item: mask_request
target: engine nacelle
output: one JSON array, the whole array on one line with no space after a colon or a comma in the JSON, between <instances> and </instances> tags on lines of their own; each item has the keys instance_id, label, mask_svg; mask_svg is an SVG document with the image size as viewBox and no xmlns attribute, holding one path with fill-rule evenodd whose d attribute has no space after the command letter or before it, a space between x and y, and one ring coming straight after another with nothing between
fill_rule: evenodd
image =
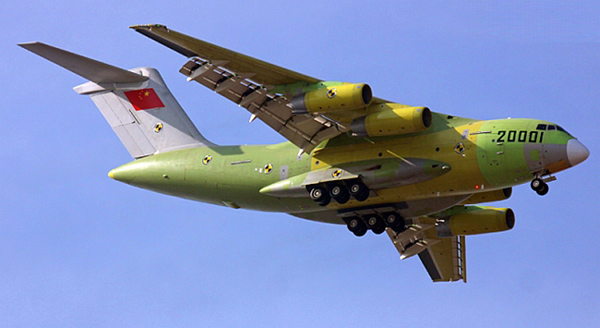
<instances>
[{"instance_id":1,"label":"engine nacelle","mask_svg":"<svg viewBox=\"0 0 600 328\"><path fill-rule=\"evenodd\" d=\"M381 106L388 107L383 110L373 113L366 116L354 119L351 125L351 129L354 136L363 137L367 136L371 137L376 136L389 136L417 132L425 130L431 126L432 120L431 111L426 107L409 107L399 104L386 104Z\"/></svg>"},{"instance_id":2,"label":"engine nacelle","mask_svg":"<svg viewBox=\"0 0 600 328\"><path fill-rule=\"evenodd\" d=\"M505 231L513 228L515 221L514 213L511 209L505 208L479 207L468 207L466 211L459 213L438 221L436 227L439 237L445 237L471 235Z\"/></svg>"},{"instance_id":3,"label":"engine nacelle","mask_svg":"<svg viewBox=\"0 0 600 328\"><path fill-rule=\"evenodd\" d=\"M361 83L359 84L344 84L336 86L317 89L295 96L291 101L292 110L294 114L316 113L314 112L324 113L336 111L349 110L349 111L364 108L370 104L372 99L372 91L368 84Z\"/></svg>"},{"instance_id":4,"label":"engine nacelle","mask_svg":"<svg viewBox=\"0 0 600 328\"><path fill-rule=\"evenodd\" d=\"M478 193L474 194L466 200L460 204L472 204L485 203L497 201L505 200L511 197L512 193L512 187L508 187L503 189L497 190Z\"/></svg>"}]
</instances>

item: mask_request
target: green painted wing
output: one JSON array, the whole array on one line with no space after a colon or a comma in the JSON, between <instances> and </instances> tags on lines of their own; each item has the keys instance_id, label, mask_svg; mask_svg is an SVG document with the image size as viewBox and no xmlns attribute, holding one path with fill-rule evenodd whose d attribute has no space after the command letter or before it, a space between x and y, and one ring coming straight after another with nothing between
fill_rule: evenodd
<instances>
[{"instance_id":1,"label":"green painted wing","mask_svg":"<svg viewBox=\"0 0 600 328\"><path fill-rule=\"evenodd\" d=\"M193 80L221 95L249 111L252 115L250 120L259 119L268 125L303 151L309 153L321 143L350 130L352 120L367 113L363 110L352 110L340 111L326 115L322 113L292 113L291 99L304 88L310 88L338 82L327 82L215 45L169 29L163 25L137 25L130 28L182 54L189 59L180 72L188 77L189 81ZM379 104L387 101L375 97L370 104Z\"/></svg>"}]
</instances>

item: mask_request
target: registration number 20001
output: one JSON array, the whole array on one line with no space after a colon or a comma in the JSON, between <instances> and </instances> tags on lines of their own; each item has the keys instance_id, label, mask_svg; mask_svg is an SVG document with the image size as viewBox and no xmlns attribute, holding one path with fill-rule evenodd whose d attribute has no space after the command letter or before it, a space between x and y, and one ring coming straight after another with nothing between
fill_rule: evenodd
<instances>
[{"instance_id":1,"label":"registration number 20001","mask_svg":"<svg viewBox=\"0 0 600 328\"><path fill-rule=\"evenodd\" d=\"M496 142L519 142L526 143L524 142L535 143L542 143L544 134L544 132L536 131L527 131L523 130L519 131L513 130L505 131L507 130L499 130L498 133L498 138Z\"/></svg>"}]
</instances>

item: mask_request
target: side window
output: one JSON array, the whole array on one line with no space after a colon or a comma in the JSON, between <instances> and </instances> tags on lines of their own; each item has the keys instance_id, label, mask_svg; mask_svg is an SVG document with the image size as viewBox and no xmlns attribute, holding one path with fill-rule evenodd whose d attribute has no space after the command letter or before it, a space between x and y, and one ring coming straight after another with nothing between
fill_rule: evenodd
<instances>
[{"instance_id":1,"label":"side window","mask_svg":"<svg viewBox=\"0 0 600 328\"><path fill-rule=\"evenodd\" d=\"M545 131L547 129L547 125L545 124L538 124L537 128L535 129L538 130Z\"/></svg>"},{"instance_id":2,"label":"side window","mask_svg":"<svg viewBox=\"0 0 600 328\"><path fill-rule=\"evenodd\" d=\"M548 128L548 130L556 130L556 126L554 125L549 125Z\"/></svg>"}]
</instances>

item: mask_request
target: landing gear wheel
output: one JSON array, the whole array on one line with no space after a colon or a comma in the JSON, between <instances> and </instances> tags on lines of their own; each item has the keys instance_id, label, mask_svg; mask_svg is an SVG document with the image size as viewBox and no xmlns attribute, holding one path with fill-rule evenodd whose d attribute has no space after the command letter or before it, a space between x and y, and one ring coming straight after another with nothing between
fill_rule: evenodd
<instances>
[{"instance_id":1,"label":"landing gear wheel","mask_svg":"<svg viewBox=\"0 0 600 328\"><path fill-rule=\"evenodd\" d=\"M351 217L346 220L348 229L352 232L358 237L365 235L368 229L367 228L365 224L360 217Z\"/></svg>"},{"instance_id":2,"label":"landing gear wheel","mask_svg":"<svg viewBox=\"0 0 600 328\"><path fill-rule=\"evenodd\" d=\"M382 234L385 230L385 225L381 225L372 229L373 233L378 234L376 235Z\"/></svg>"},{"instance_id":3,"label":"landing gear wheel","mask_svg":"<svg viewBox=\"0 0 600 328\"><path fill-rule=\"evenodd\" d=\"M334 185L330 187L330 195L334 200L340 204L344 204L348 202L350 198L350 194L347 188L343 185Z\"/></svg>"},{"instance_id":4,"label":"landing gear wheel","mask_svg":"<svg viewBox=\"0 0 600 328\"><path fill-rule=\"evenodd\" d=\"M404 227L405 223L403 218L398 214L394 212L383 213L383 220L386 226L389 227L393 229L397 229L403 227Z\"/></svg>"},{"instance_id":5,"label":"landing gear wheel","mask_svg":"<svg viewBox=\"0 0 600 328\"><path fill-rule=\"evenodd\" d=\"M354 181L349 184L349 192L352 197L359 201L364 201L368 198L369 194L369 190L367 186L363 183L360 181Z\"/></svg>"},{"instance_id":6,"label":"landing gear wheel","mask_svg":"<svg viewBox=\"0 0 600 328\"><path fill-rule=\"evenodd\" d=\"M542 196L546 195L549 191L549 187L545 182L540 188L539 190L536 190L536 193L541 196Z\"/></svg>"},{"instance_id":7,"label":"landing gear wheel","mask_svg":"<svg viewBox=\"0 0 600 328\"><path fill-rule=\"evenodd\" d=\"M369 191L367 190L361 194L354 196L354 198L358 201L362 202L367 200L369 196Z\"/></svg>"},{"instance_id":8,"label":"landing gear wheel","mask_svg":"<svg viewBox=\"0 0 600 328\"><path fill-rule=\"evenodd\" d=\"M324 206L328 205L330 202L331 198L329 194L325 188L321 187L313 187L315 188L311 189L309 194L311 199L319 204L319 205Z\"/></svg>"},{"instance_id":9,"label":"landing gear wheel","mask_svg":"<svg viewBox=\"0 0 600 328\"><path fill-rule=\"evenodd\" d=\"M544 181L539 178L535 178L531 183L531 187L538 195L542 196L546 195L549 191L549 186Z\"/></svg>"},{"instance_id":10,"label":"landing gear wheel","mask_svg":"<svg viewBox=\"0 0 600 328\"><path fill-rule=\"evenodd\" d=\"M373 233L378 234L382 234L385 230L385 224L380 216L376 214L372 214L365 217L366 224L369 229L373 231Z\"/></svg>"},{"instance_id":11,"label":"landing gear wheel","mask_svg":"<svg viewBox=\"0 0 600 328\"><path fill-rule=\"evenodd\" d=\"M535 178L531 183L531 188L535 191L541 190L545 184L546 183L542 180L538 178Z\"/></svg>"},{"instance_id":12,"label":"landing gear wheel","mask_svg":"<svg viewBox=\"0 0 600 328\"><path fill-rule=\"evenodd\" d=\"M368 230L367 228L363 226L363 227L354 231L353 232L355 236L360 237L364 236Z\"/></svg>"}]
</instances>

